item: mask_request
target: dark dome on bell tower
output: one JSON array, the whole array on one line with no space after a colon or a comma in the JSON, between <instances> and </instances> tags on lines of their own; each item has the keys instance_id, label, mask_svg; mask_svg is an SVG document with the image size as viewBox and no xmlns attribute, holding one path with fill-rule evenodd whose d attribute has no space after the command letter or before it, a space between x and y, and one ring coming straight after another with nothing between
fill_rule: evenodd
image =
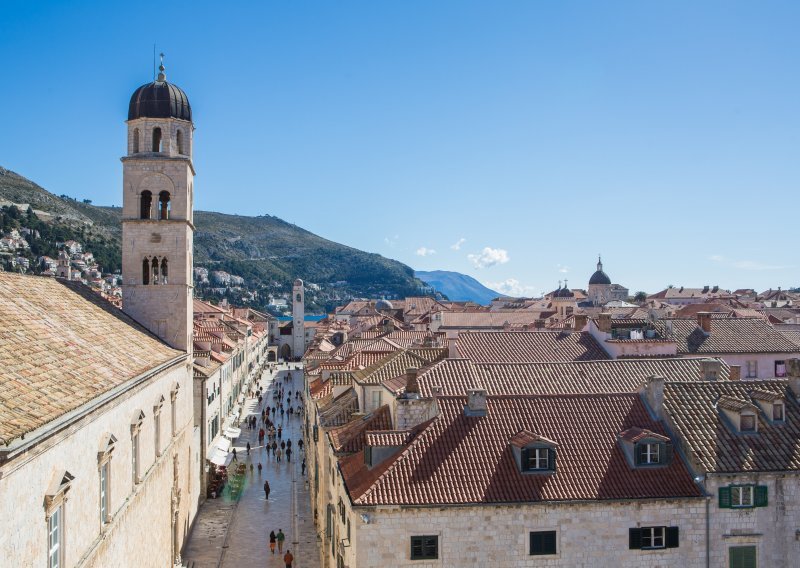
<instances>
[{"instance_id":1,"label":"dark dome on bell tower","mask_svg":"<svg viewBox=\"0 0 800 568\"><path fill-rule=\"evenodd\" d=\"M192 120L190 103L184 91L175 85L166 81L165 69L162 61L156 81L141 86L132 95L129 105L128 120L132 120L140 118L173 118L188 121Z\"/></svg>"}]
</instances>

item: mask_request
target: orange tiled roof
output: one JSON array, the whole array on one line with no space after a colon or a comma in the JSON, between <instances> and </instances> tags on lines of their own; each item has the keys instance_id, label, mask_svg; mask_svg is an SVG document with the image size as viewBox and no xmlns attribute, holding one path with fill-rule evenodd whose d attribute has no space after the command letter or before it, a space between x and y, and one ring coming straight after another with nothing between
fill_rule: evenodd
<instances>
[{"instance_id":1,"label":"orange tiled roof","mask_svg":"<svg viewBox=\"0 0 800 568\"><path fill-rule=\"evenodd\" d=\"M494 362L525 363L531 362L605 360L610 358L589 332L564 333L556 331L534 331L530 332L471 332L459 334L457 341L457 350L460 357L466 358L478 363Z\"/></svg>"},{"instance_id":2,"label":"orange tiled roof","mask_svg":"<svg viewBox=\"0 0 800 568\"><path fill-rule=\"evenodd\" d=\"M0 394L0 437L8 442L47 423L137 376L183 354L166 345L87 287L75 282L0 272L0 375L3 387Z\"/></svg>"},{"instance_id":3,"label":"orange tiled roof","mask_svg":"<svg viewBox=\"0 0 800 568\"><path fill-rule=\"evenodd\" d=\"M787 338L762 319L738 318L711 318L711 332L707 334L699 328L696 320L673 319L658 321L659 331L662 337L670 337L666 331L664 321L672 322L672 338L676 341L679 354L757 353L799 353L798 347Z\"/></svg>"},{"instance_id":4,"label":"orange tiled roof","mask_svg":"<svg viewBox=\"0 0 800 568\"><path fill-rule=\"evenodd\" d=\"M338 453L345 453L349 454L357 452L363 449L368 430L388 430L392 428L390 410L388 405L384 405L373 412L365 416L357 418L344 425L329 429L328 431L334 451Z\"/></svg>"}]
</instances>

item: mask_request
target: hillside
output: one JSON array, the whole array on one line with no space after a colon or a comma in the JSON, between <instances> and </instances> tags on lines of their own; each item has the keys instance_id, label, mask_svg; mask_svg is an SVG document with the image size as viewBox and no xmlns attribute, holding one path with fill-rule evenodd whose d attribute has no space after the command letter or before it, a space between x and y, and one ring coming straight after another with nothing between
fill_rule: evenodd
<instances>
[{"instance_id":1,"label":"hillside","mask_svg":"<svg viewBox=\"0 0 800 568\"><path fill-rule=\"evenodd\" d=\"M470 301L487 306L492 299L502 295L486 287L470 276L455 272L447 271L416 271L415 276L446 296L452 301Z\"/></svg>"},{"instance_id":2,"label":"hillside","mask_svg":"<svg viewBox=\"0 0 800 568\"><path fill-rule=\"evenodd\" d=\"M239 289L220 291L219 287L198 285L198 294L208 296L225 297L234 302L245 302L265 310L269 297L288 293L295 277L320 287L318 291L312 286L306 297L309 311L327 310L351 297L402 297L418 293L422 282L416 279L411 268L399 262L336 243L272 216L254 217L195 211L195 267L203 267L213 271L219 270L245 278L245 284ZM100 207L64 196L56 196L33 182L11 171L0 168L0 202L29 204L41 218L57 225L90 226L93 233L103 234L118 251L121 232L121 209L117 207ZM110 271L120 268L112 265L103 268Z\"/></svg>"}]
</instances>

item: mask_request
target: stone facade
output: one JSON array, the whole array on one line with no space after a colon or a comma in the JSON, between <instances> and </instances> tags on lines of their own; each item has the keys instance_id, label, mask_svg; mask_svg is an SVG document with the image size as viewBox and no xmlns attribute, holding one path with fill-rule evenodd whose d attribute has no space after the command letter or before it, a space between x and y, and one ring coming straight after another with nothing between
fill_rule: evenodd
<instances>
[{"instance_id":1,"label":"stone facade","mask_svg":"<svg viewBox=\"0 0 800 568\"><path fill-rule=\"evenodd\" d=\"M292 355L296 358L300 358L304 355L306 347L306 339L304 318L305 314L304 301L305 294L303 281L298 279L294 281L292 297L293 324L292 333Z\"/></svg>"},{"instance_id":2,"label":"stone facade","mask_svg":"<svg viewBox=\"0 0 800 568\"><path fill-rule=\"evenodd\" d=\"M0 468L0 519L15 519L0 534L0 552L7 566L47 566L48 491L65 471L73 477L63 503L63 566L128 566L134 561L140 567L169 567L178 554L196 513L199 484L197 476L198 449L194 443L191 387L188 358L180 357L170 367L142 380L134 379L106 402L92 401L85 406L95 406L87 415L53 430L39 442L11 457ZM100 456L109 456L109 505L105 523L100 512ZM132 424L142 413L139 429L139 483L133 483L133 452ZM156 449L155 408L159 407L160 441ZM116 439L108 452L109 434Z\"/></svg>"}]
</instances>

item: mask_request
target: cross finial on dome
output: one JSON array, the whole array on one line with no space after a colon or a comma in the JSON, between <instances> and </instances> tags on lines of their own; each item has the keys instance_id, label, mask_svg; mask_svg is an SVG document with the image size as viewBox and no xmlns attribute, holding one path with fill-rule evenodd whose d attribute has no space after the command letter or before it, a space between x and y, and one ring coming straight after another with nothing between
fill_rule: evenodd
<instances>
[{"instance_id":1,"label":"cross finial on dome","mask_svg":"<svg viewBox=\"0 0 800 568\"><path fill-rule=\"evenodd\" d=\"M163 53L164 52L160 53L160 58L159 73L157 79L158 82L164 82L166 81L165 68L163 63L163 59L165 54Z\"/></svg>"},{"instance_id":2,"label":"cross finial on dome","mask_svg":"<svg viewBox=\"0 0 800 568\"><path fill-rule=\"evenodd\" d=\"M558 282L558 289L560 290L562 286L562 282L560 279Z\"/></svg>"},{"instance_id":3,"label":"cross finial on dome","mask_svg":"<svg viewBox=\"0 0 800 568\"><path fill-rule=\"evenodd\" d=\"M601 256L599 252L598 257L597 270L600 271L602 271L602 265Z\"/></svg>"}]
</instances>

